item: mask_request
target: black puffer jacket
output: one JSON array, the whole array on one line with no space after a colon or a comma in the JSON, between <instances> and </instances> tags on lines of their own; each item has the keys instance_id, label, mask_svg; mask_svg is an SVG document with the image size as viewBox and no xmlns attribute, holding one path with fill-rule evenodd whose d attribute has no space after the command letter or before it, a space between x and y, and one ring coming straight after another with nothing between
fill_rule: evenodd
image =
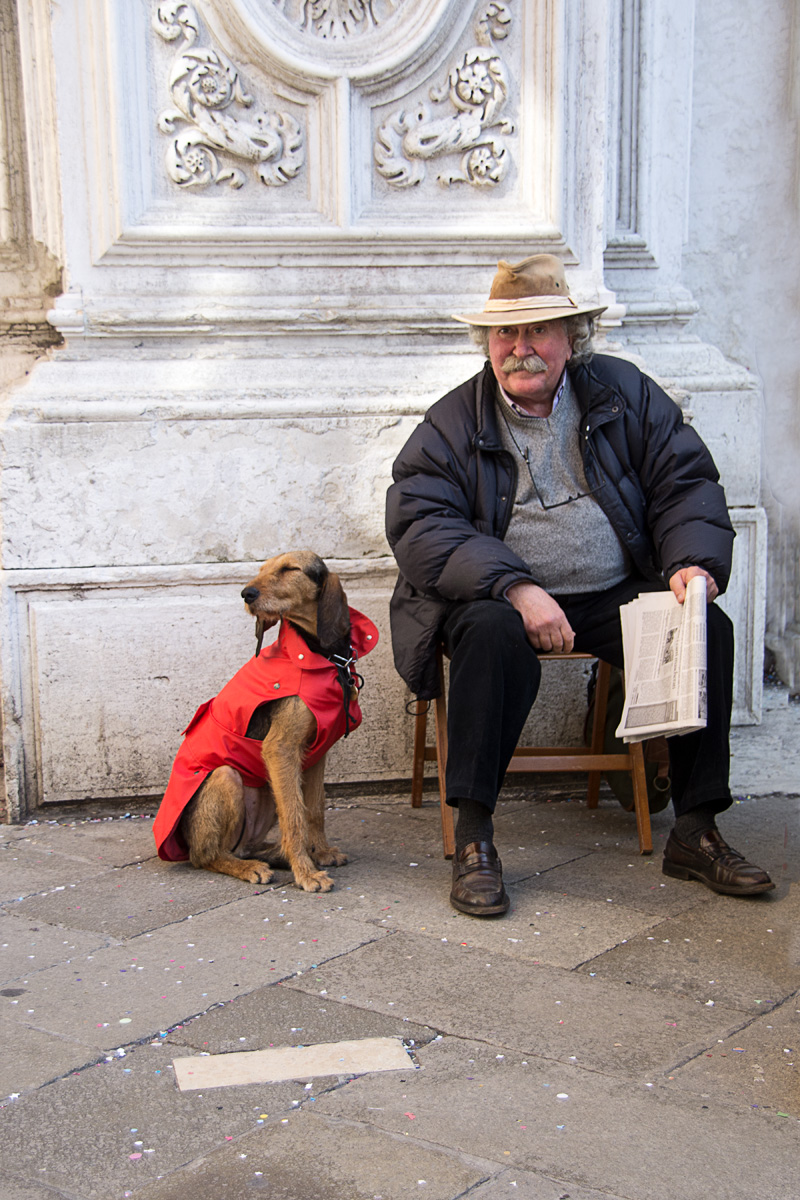
<instances>
[{"instance_id":1,"label":"black puffer jacket","mask_svg":"<svg viewBox=\"0 0 800 1200\"><path fill-rule=\"evenodd\" d=\"M488 361L483 370L432 406L396 460L387 499L386 534L401 571L391 603L392 640L396 669L415 694L426 699L438 694L434 658L435 643L447 606L452 602L501 596L514 581L537 581L529 568L503 541L511 516L517 482L516 463L502 447L497 426L495 378ZM695 431L683 422L681 411L657 384L626 360L597 355L569 373L582 415L579 433L587 482L643 577L668 580L679 567L696 564L707 570L724 592L730 573L733 532L713 459Z\"/></svg>"}]
</instances>

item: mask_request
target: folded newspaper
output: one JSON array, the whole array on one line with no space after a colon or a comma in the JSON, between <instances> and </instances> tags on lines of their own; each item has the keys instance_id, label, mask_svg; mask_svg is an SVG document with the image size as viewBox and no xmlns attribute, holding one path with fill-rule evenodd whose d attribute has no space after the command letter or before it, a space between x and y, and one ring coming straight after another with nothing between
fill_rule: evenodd
<instances>
[{"instance_id":1,"label":"folded newspaper","mask_svg":"<svg viewBox=\"0 0 800 1200\"><path fill-rule=\"evenodd\" d=\"M620 608L623 639L626 698L616 736L626 742L641 741L659 735L670 737L705 727L707 710L706 605L706 579L696 575L687 586L684 603L680 605L672 592L645 593Z\"/></svg>"}]
</instances>

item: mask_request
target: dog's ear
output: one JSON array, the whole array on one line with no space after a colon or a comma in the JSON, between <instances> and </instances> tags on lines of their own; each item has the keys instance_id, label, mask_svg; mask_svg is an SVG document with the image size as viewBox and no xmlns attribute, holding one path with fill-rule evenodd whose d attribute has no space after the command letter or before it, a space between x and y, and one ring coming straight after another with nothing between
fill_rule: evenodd
<instances>
[{"instance_id":1,"label":"dog's ear","mask_svg":"<svg viewBox=\"0 0 800 1200\"><path fill-rule=\"evenodd\" d=\"M346 595L336 573L329 573L324 580L318 599L317 618L317 637L322 647L333 646L340 640L348 636L350 632L350 621Z\"/></svg>"}]
</instances>

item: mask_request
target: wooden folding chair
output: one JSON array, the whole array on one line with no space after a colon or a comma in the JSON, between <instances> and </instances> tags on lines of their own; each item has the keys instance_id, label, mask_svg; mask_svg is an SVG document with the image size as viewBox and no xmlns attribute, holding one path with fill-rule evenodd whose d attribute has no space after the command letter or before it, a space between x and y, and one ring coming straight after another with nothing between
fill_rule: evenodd
<instances>
[{"instance_id":1,"label":"wooden folding chair","mask_svg":"<svg viewBox=\"0 0 800 1200\"><path fill-rule=\"evenodd\" d=\"M518 746L508 768L508 772L586 772L588 776L587 800L590 810L598 806L601 775L604 771L625 771L631 774L640 854L650 854L653 848L642 743L628 743L624 753L605 753L603 747L610 672L610 665L599 659L591 743L588 747L534 747ZM428 702L420 702L416 715L412 769L412 807L421 807L425 761L435 761L437 765L444 857L452 858L455 850L453 809L446 804L445 773L448 749L446 698L442 648L437 647L437 667L441 694L433 701L435 740L432 745L427 745L427 724ZM593 659L591 654L554 652L538 655L540 662Z\"/></svg>"}]
</instances>

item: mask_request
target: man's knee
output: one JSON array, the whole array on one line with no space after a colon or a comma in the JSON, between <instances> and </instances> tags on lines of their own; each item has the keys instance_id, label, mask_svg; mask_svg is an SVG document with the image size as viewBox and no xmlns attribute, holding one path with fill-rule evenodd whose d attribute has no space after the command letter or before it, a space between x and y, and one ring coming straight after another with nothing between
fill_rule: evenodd
<instances>
[{"instance_id":1,"label":"man's knee","mask_svg":"<svg viewBox=\"0 0 800 1200\"><path fill-rule=\"evenodd\" d=\"M527 638L522 620L518 612L507 602L488 599L473 601L460 605L449 614L445 627L445 645L448 651L456 649L463 641L477 641L481 646L494 649L501 656L507 653L518 654L536 659L536 655Z\"/></svg>"}]
</instances>

